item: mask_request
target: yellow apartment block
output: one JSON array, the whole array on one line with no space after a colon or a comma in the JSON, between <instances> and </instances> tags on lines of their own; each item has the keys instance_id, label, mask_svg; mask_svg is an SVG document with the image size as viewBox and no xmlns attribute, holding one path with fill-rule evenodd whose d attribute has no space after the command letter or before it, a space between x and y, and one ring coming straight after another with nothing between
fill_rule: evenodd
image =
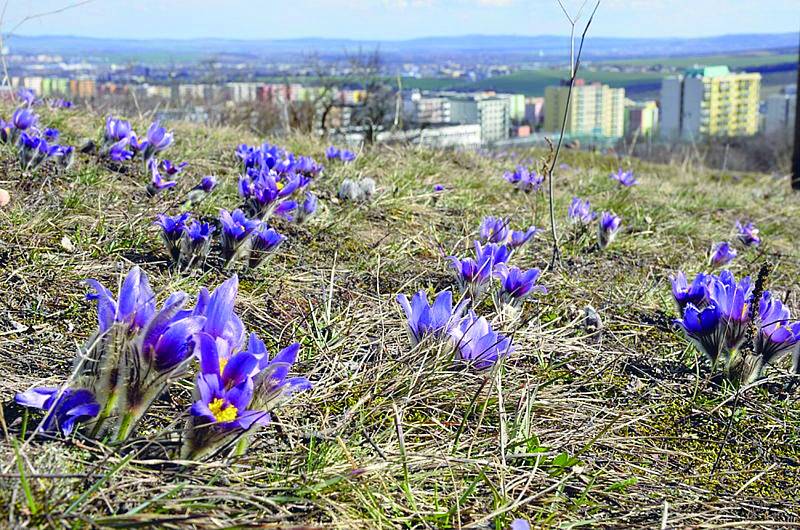
<instances>
[{"instance_id":1,"label":"yellow apartment block","mask_svg":"<svg viewBox=\"0 0 800 530\"><path fill-rule=\"evenodd\" d=\"M617 138L623 136L625 121L625 90L621 88L613 88L599 83L587 84L582 80L576 80L573 90L565 127L565 134L573 136L587 136ZM545 109L544 132L560 132L569 96L569 85L547 87L545 91Z\"/></svg>"},{"instance_id":2,"label":"yellow apartment block","mask_svg":"<svg viewBox=\"0 0 800 530\"><path fill-rule=\"evenodd\" d=\"M662 84L662 114L661 133L668 136L681 136L690 138L701 136L748 136L758 133L761 74L757 73L731 73L727 66L714 66L687 70L684 76L673 77L665 79Z\"/></svg>"}]
</instances>

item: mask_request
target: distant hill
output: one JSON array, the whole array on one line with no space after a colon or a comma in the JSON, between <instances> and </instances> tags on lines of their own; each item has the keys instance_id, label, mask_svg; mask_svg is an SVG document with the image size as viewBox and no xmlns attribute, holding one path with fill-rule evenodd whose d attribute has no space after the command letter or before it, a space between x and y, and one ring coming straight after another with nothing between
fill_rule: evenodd
<instances>
[{"instance_id":1,"label":"distant hill","mask_svg":"<svg viewBox=\"0 0 800 530\"><path fill-rule=\"evenodd\" d=\"M453 37L434 37L389 41L310 38L278 40L191 39L187 40L161 39L154 40L106 39L72 36L35 36L13 35L7 42L12 53L37 54L59 54L69 57L89 57L116 60L123 58L182 60L209 58L224 55L256 60L260 59L295 58L315 54L323 58L336 58L362 50L380 49L387 60L410 61L425 59L458 58L463 56L501 59L507 63L532 60L555 61L566 57L570 38L563 36L468 35ZM585 58L596 59L652 57L678 57L690 55L730 54L759 50L790 53L798 48L798 33L727 35L697 38L624 38L602 37L588 38L584 50Z\"/></svg>"}]
</instances>

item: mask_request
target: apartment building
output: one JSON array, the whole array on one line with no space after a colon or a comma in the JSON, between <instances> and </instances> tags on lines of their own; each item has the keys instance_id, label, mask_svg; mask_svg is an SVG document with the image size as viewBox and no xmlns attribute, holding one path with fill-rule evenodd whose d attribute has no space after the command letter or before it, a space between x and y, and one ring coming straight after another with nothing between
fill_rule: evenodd
<instances>
[{"instance_id":1,"label":"apartment building","mask_svg":"<svg viewBox=\"0 0 800 530\"><path fill-rule=\"evenodd\" d=\"M669 137L697 138L703 136L744 136L753 135L758 132L760 87L761 75L757 73L731 73L727 66L712 66L689 69L682 75L669 77L663 80L661 92L661 117L660 132L662 136Z\"/></svg>"},{"instance_id":2,"label":"apartment building","mask_svg":"<svg viewBox=\"0 0 800 530\"><path fill-rule=\"evenodd\" d=\"M550 86L545 89L544 131L551 133L560 131L566 114L565 135L613 138L622 137L624 133L625 103L625 88L614 88L598 83L586 84L584 80L578 79L573 87L569 107L567 103L570 98L569 82L564 82L558 86Z\"/></svg>"}]
</instances>

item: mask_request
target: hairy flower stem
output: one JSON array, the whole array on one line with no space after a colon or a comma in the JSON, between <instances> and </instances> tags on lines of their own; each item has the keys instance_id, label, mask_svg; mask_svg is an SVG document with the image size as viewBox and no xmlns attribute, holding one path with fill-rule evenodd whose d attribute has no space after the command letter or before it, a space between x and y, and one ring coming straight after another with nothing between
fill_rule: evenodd
<instances>
[{"instance_id":1,"label":"hairy flower stem","mask_svg":"<svg viewBox=\"0 0 800 530\"><path fill-rule=\"evenodd\" d=\"M114 440L119 443L120 443L126 440L132 431L140 416L135 410L129 411L123 416Z\"/></svg>"},{"instance_id":2,"label":"hairy flower stem","mask_svg":"<svg viewBox=\"0 0 800 530\"><path fill-rule=\"evenodd\" d=\"M118 401L119 393L114 391L110 396L101 412L98 416L90 435L91 438L96 438L100 433L105 422L111 415Z\"/></svg>"},{"instance_id":3,"label":"hairy flower stem","mask_svg":"<svg viewBox=\"0 0 800 530\"><path fill-rule=\"evenodd\" d=\"M243 456L246 452L250 445L250 437L247 435L243 435L237 443L233 452L232 456L238 457Z\"/></svg>"}]
</instances>

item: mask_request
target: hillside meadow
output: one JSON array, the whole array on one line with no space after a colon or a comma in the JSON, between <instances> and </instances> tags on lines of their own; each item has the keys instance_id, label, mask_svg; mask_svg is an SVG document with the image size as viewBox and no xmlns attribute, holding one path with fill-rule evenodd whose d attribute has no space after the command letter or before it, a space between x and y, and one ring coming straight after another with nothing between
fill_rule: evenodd
<instances>
[{"instance_id":1,"label":"hillside meadow","mask_svg":"<svg viewBox=\"0 0 800 530\"><path fill-rule=\"evenodd\" d=\"M709 249L714 242L734 239L736 220L754 220L764 241L757 249L741 249L729 268L738 276L754 275L769 262L768 285L797 315L800 309L799 263L800 203L783 177L714 172L691 166L662 166L592 153L564 152L555 173L555 211L562 258L553 266L545 193L519 194L502 176L522 159L538 167L546 152L492 153L435 151L402 145L362 148L352 164L325 161L326 141L310 137L257 138L244 130L171 123L176 140L164 156L189 163L174 187L151 198L144 192L148 177L138 162L120 168L93 154L79 153L71 169L58 173L48 162L35 172L21 172L13 145L0 145L0 186L10 191L11 203L0 210L0 356L2 408L0 526L12 528L506 528L518 517L536 528L772 528L796 525L800 517L800 407L786 363L769 370L760 384L739 388L723 383L671 322L679 316L670 293L670 274L707 271ZM34 386L59 386L71 376L73 358L99 325L85 279L98 279L114 293L133 265L145 272L159 302L178 289L196 297L202 286L212 290L234 274L214 260L188 271L171 267L155 222L157 214L185 211L184 197L204 174L217 176L219 186L191 211L213 224L220 210L239 206L237 145L259 145L266 140L326 165L309 187L320 198L317 214L302 226L276 218L274 226L287 240L261 267L240 269L236 311L248 330L257 332L272 354L295 340L301 347L291 371L312 384L273 412L272 421L252 436L248 451L193 462L166 457L178 444L192 396L194 365L160 396L128 441L119 445L79 430L68 436L34 433L42 414L16 404L13 396ZM533 225L548 229L512 254L513 265L543 270L539 282L549 290L526 301L518 315L498 309L488 297L473 307L513 341L514 352L486 371L456 365L447 343L410 343L397 295L426 291L429 297L457 285L448 257L469 255L483 217L504 216L517 231ZM37 109L42 122L61 131L61 142L79 146L87 138L100 139L105 117L78 110ZM580 229L566 218L573 196L589 199L596 210L611 210L622 218L622 229L608 249L597 250L595 228ZM343 179L374 178L377 190L371 201L355 203L336 198ZM632 170L640 183L623 189L608 175L621 167ZM146 129L150 119L129 116L136 130Z\"/></svg>"}]
</instances>

